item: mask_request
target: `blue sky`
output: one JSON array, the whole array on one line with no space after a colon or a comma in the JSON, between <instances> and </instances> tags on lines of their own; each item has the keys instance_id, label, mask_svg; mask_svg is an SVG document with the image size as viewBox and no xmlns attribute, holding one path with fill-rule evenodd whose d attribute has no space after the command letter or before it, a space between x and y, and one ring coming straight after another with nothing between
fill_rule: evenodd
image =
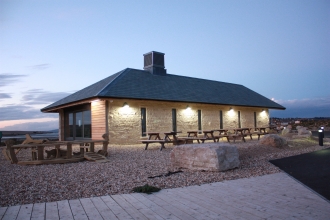
<instances>
[{"instance_id":1,"label":"blue sky","mask_svg":"<svg viewBox=\"0 0 330 220\"><path fill-rule=\"evenodd\" d=\"M233 83L241 84L273 100L286 107L285 111L271 111L271 117L330 117L330 1L223 1L219 0L161 1L74 1L0 0L0 130L44 130L58 128L57 114L40 113L40 109L55 101L119 71L127 67L143 69L143 54L154 50L165 53L165 65L167 73Z\"/></svg>"}]
</instances>

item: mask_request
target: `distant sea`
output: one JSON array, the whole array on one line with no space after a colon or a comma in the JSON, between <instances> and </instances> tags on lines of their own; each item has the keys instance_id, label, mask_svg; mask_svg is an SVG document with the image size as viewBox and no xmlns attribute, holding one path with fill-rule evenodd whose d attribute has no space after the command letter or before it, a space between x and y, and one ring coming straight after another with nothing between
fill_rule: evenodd
<instances>
[{"instance_id":1,"label":"distant sea","mask_svg":"<svg viewBox=\"0 0 330 220\"><path fill-rule=\"evenodd\" d=\"M50 133L38 134L30 134L30 136L34 139L46 139L46 138L50 139L54 139L58 138L58 132L54 133ZM24 135L17 135L13 136L4 136L2 137L2 141L4 140L16 138L17 139L21 139L25 140L26 138L26 136Z\"/></svg>"}]
</instances>

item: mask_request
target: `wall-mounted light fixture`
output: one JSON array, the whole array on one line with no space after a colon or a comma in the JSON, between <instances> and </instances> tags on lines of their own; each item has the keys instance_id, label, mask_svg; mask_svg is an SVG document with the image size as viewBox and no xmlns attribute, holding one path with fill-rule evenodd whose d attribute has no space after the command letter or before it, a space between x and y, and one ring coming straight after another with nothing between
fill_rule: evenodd
<instances>
[{"instance_id":1,"label":"wall-mounted light fixture","mask_svg":"<svg viewBox=\"0 0 330 220\"><path fill-rule=\"evenodd\" d=\"M262 109L262 112L265 112L265 109Z\"/></svg>"},{"instance_id":2,"label":"wall-mounted light fixture","mask_svg":"<svg viewBox=\"0 0 330 220\"><path fill-rule=\"evenodd\" d=\"M230 107L229 111L233 111L233 109L234 108Z\"/></svg>"},{"instance_id":3,"label":"wall-mounted light fixture","mask_svg":"<svg viewBox=\"0 0 330 220\"><path fill-rule=\"evenodd\" d=\"M126 101L125 103L124 101L123 108L129 108L129 106Z\"/></svg>"},{"instance_id":4,"label":"wall-mounted light fixture","mask_svg":"<svg viewBox=\"0 0 330 220\"><path fill-rule=\"evenodd\" d=\"M186 110L191 110L191 107L188 105L187 104Z\"/></svg>"}]
</instances>

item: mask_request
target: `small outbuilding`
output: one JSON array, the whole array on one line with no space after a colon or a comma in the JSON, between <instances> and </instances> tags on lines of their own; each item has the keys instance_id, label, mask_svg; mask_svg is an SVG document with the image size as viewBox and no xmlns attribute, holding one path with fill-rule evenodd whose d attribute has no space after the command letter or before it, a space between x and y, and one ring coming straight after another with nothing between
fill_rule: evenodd
<instances>
[{"instance_id":1,"label":"small outbuilding","mask_svg":"<svg viewBox=\"0 0 330 220\"><path fill-rule=\"evenodd\" d=\"M59 113L59 140L94 139L100 139L103 133L108 133L112 144L135 144L150 131L164 132L175 131L180 131L184 133L189 130L213 130L211 129L269 126L269 109L285 110L284 107L265 97L241 85L169 74L165 68L164 53L154 51L144 54L144 70L127 68L41 109L45 113Z\"/></svg>"}]
</instances>

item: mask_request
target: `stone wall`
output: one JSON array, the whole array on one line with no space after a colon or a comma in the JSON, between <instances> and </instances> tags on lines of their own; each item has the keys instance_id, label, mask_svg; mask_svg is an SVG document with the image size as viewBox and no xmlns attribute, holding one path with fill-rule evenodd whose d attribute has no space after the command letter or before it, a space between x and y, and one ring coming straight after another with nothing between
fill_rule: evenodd
<instances>
[{"instance_id":1,"label":"stone wall","mask_svg":"<svg viewBox=\"0 0 330 220\"><path fill-rule=\"evenodd\" d=\"M198 115L197 111L201 109L201 114L202 130L211 130L220 128L220 110L222 110L224 128L238 128L238 111L241 111L241 127L254 127L254 112L256 112L257 120L257 126L268 126L269 118L268 110L262 112L262 108L217 105L203 104L192 104L173 102L150 101L140 100L118 99L108 99L107 105L107 109L108 130L110 138L110 143L115 144L131 144L142 143L138 141L143 138L141 130L141 108L146 108L147 132L153 131L162 133L165 132L172 131L172 109L176 109L177 113L177 130L182 131L182 135L186 135L187 130L198 130ZM125 102L130 106L128 107L122 107ZM186 109L189 104L190 109ZM230 106L233 110L229 111Z\"/></svg>"}]
</instances>

